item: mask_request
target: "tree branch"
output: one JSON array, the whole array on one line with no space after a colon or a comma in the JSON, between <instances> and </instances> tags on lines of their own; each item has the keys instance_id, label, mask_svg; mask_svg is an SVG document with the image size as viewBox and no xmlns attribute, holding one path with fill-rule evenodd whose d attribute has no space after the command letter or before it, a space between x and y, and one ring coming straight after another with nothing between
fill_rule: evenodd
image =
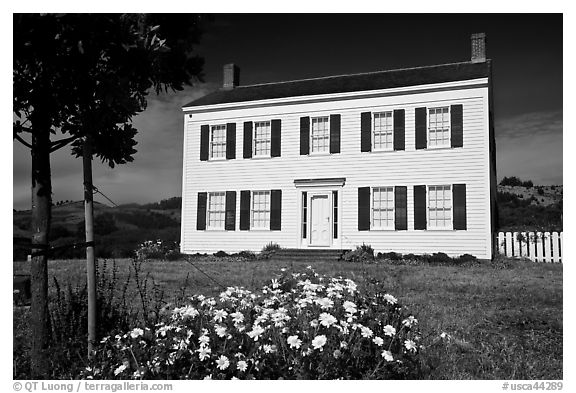
<instances>
[{"instance_id":1,"label":"tree branch","mask_svg":"<svg viewBox=\"0 0 576 393\"><path fill-rule=\"evenodd\" d=\"M32 149L32 145L31 144L27 142L16 133L13 134L13 135L16 140L17 140L25 146L31 149Z\"/></svg>"},{"instance_id":2,"label":"tree branch","mask_svg":"<svg viewBox=\"0 0 576 393\"><path fill-rule=\"evenodd\" d=\"M62 139L52 142L50 152L53 152L65 146L70 143L79 138L79 136L73 136L71 137Z\"/></svg>"}]
</instances>

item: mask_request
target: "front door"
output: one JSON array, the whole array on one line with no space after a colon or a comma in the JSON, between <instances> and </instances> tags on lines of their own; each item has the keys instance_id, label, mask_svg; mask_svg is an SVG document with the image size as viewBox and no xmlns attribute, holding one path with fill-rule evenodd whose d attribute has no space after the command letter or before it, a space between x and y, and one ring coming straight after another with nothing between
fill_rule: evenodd
<instances>
[{"instance_id":1,"label":"front door","mask_svg":"<svg viewBox=\"0 0 576 393\"><path fill-rule=\"evenodd\" d=\"M329 197L326 195L311 195L311 209L310 216L311 214L310 245L315 246L329 246L331 238L330 231L330 214Z\"/></svg>"}]
</instances>

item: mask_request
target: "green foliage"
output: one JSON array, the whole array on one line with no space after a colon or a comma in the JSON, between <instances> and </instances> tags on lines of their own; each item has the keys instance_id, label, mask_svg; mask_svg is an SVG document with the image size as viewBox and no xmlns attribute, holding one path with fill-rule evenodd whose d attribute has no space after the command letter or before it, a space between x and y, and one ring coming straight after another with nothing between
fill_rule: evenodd
<instances>
[{"instance_id":1,"label":"green foliage","mask_svg":"<svg viewBox=\"0 0 576 393\"><path fill-rule=\"evenodd\" d=\"M151 204L138 205L139 208L145 209L168 210L178 209L179 210L181 209L182 199L181 197L172 197L172 198L161 200L160 202L150 203Z\"/></svg>"},{"instance_id":2,"label":"green foliage","mask_svg":"<svg viewBox=\"0 0 576 393\"><path fill-rule=\"evenodd\" d=\"M221 250L215 253L214 254L215 257L222 258L227 257L230 255L224 251Z\"/></svg>"},{"instance_id":3,"label":"green foliage","mask_svg":"<svg viewBox=\"0 0 576 393\"><path fill-rule=\"evenodd\" d=\"M363 243L361 246L357 246L354 250L347 251L342 257L343 260L349 262L368 262L373 261L375 257L374 255L374 251L371 245L367 245Z\"/></svg>"},{"instance_id":4,"label":"green foliage","mask_svg":"<svg viewBox=\"0 0 576 393\"><path fill-rule=\"evenodd\" d=\"M159 240L153 241L148 240L142 243L135 252L137 259L141 261L151 259L173 261L182 258L182 255L179 250L180 248L178 242L170 242Z\"/></svg>"},{"instance_id":5,"label":"green foliage","mask_svg":"<svg viewBox=\"0 0 576 393\"><path fill-rule=\"evenodd\" d=\"M97 301L96 305L97 323L97 337L102 337L124 331L136 325L153 325L160 317L161 311L165 304L163 292L147 273L143 276L141 266L137 261L132 261L128 275L122 282L119 278L119 267L114 260L110 268L105 260L97 262ZM87 285L73 285L69 280L63 289L59 281L54 277L54 292L49 303L50 307L51 332L50 355L50 379L67 379L74 378L82 373L88 361L85 356L87 349ZM15 337L17 343L14 348L14 379L30 379L29 340L17 335ZM138 301L128 297L127 290L131 285L137 288ZM21 315L14 321L22 326L24 336L28 327L22 322L26 315ZM187 281L184 282L183 292L187 286Z\"/></svg>"},{"instance_id":6,"label":"green foliage","mask_svg":"<svg viewBox=\"0 0 576 393\"><path fill-rule=\"evenodd\" d=\"M100 236L107 235L118 230L113 214L109 213L103 213L94 216L94 222L93 220L94 228L94 235ZM80 239L85 239L85 222L83 219L77 226L76 236Z\"/></svg>"},{"instance_id":7,"label":"green foliage","mask_svg":"<svg viewBox=\"0 0 576 393\"><path fill-rule=\"evenodd\" d=\"M273 252L277 251L281 249L280 245L274 242L269 242L262 248L261 252Z\"/></svg>"},{"instance_id":8,"label":"green foliage","mask_svg":"<svg viewBox=\"0 0 576 393\"><path fill-rule=\"evenodd\" d=\"M529 188L533 187L533 183L531 180L525 181L520 180L518 177L512 176L510 177L505 177L501 180L500 185L503 186L517 186L522 187Z\"/></svg>"},{"instance_id":9,"label":"green foliage","mask_svg":"<svg viewBox=\"0 0 576 393\"><path fill-rule=\"evenodd\" d=\"M169 227L178 227L179 225L178 221L170 217L160 213L152 212L116 212L115 214L116 219L136 226L142 229L163 229Z\"/></svg>"},{"instance_id":10,"label":"green foliage","mask_svg":"<svg viewBox=\"0 0 576 393\"><path fill-rule=\"evenodd\" d=\"M497 198L499 221L499 230L503 231L507 231L519 229L525 231L562 231L562 202L546 206L542 206L531 203L537 199L532 196L530 199L520 199L517 195L506 192L497 192Z\"/></svg>"},{"instance_id":11,"label":"green foliage","mask_svg":"<svg viewBox=\"0 0 576 393\"><path fill-rule=\"evenodd\" d=\"M365 288L359 289L354 281L338 277L320 276L311 269L301 272L286 269L269 284L254 293L240 287L230 287L216 298L199 295L189 299L179 307L173 308L154 326L144 325L104 339L89 367L78 377L96 379L228 379L233 377L241 379L413 379L420 375L420 354L418 321L377 281L373 281Z\"/></svg>"}]
</instances>

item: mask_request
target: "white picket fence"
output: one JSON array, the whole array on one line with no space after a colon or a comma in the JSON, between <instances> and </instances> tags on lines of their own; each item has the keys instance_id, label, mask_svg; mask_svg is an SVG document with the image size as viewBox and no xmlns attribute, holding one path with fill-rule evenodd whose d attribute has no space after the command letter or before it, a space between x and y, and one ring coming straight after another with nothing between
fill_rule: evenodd
<instances>
[{"instance_id":1,"label":"white picket fence","mask_svg":"<svg viewBox=\"0 0 576 393\"><path fill-rule=\"evenodd\" d=\"M562 263L563 243L563 232L499 232L496 237L496 245L498 253L510 257L526 257L535 262L545 262Z\"/></svg>"}]
</instances>

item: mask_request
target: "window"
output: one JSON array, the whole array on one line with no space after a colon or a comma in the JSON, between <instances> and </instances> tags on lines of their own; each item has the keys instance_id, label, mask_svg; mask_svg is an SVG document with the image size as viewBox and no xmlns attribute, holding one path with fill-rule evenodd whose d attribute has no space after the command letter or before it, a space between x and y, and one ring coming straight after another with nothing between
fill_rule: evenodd
<instances>
[{"instance_id":1,"label":"window","mask_svg":"<svg viewBox=\"0 0 576 393\"><path fill-rule=\"evenodd\" d=\"M333 203L333 238L336 239L338 238L338 191L332 191Z\"/></svg>"},{"instance_id":2,"label":"window","mask_svg":"<svg viewBox=\"0 0 576 393\"><path fill-rule=\"evenodd\" d=\"M450 118L449 107L441 107L437 108L429 108L428 135L428 147L434 148L435 147L450 147Z\"/></svg>"},{"instance_id":3,"label":"window","mask_svg":"<svg viewBox=\"0 0 576 393\"><path fill-rule=\"evenodd\" d=\"M379 187L377 188L373 188L372 193L372 229L394 229L394 187Z\"/></svg>"},{"instance_id":4,"label":"window","mask_svg":"<svg viewBox=\"0 0 576 393\"><path fill-rule=\"evenodd\" d=\"M270 202L270 191L252 191L251 206L251 229L270 229L270 209L271 211Z\"/></svg>"},{"instance_id":5,"label":"window","mask_svg":"<svg viewBox=\"0 0 576 393\"><path fill-rule=\"evenodd\" d=\"M225 217L225 192L216 192L208 194L207 225L208 229L224 229Z\"/></svg>"},{"instance_id":6,"label":"window","mask_svg":"<svg viewBox=\"0 0 576 393\"><path fill-rule=\"evenodd\" d=\"M271 146L271 121L266 121L264 122L255 122L254 127L253 150L253 156L270 156Z\"/></svg>"},{"instance_id":7,"label":"window","mask_svg":"<svg viewBox=\"0 0 576 393\"><path fill-rule=\"evenodd\" d=\"M373 120L373 150L393 150L393 111L386 112L374 113Z\"/></svg>"},{"instance_id":8,"label":"window","mask_svg":"<svg viewBox=\"0 0 576 393\"><path fill-rule=\"evenodd\" d=\"M428 226L432 229L437 228L448 229L452 229L452 194L450 185L442 185L438 186L428 186Z\"/></svg>"},{"instance_id":9,"label":"window","mask_svg":"<svg viewBox=\"0 0 576 393\"><path fill-rule=\"evenodd\" d=\"M210 159L217 159L226 158L226 125L216 125L211 127L210 138Z\"/></svg>"},{"instance_id":10,"label":"window","mask_svg":"<svg viewBox=\"0 0 576 393\"><path fill-rule=\"evenodd\" d=\"M311 153L329 152L330 142L329 117L325 116L326 117L321 117L311 118L311 124L312 122L311 131Z\"/></svg>"},{"instance_id":11,"label":"window","mask_svg":"<svg viewBox=\"0 0 576 393\"><path fill-rule=\"evenodd\" d=\"M307 238L307 192L302 192L302 238Z\"/></svg>"}]
</instances>

